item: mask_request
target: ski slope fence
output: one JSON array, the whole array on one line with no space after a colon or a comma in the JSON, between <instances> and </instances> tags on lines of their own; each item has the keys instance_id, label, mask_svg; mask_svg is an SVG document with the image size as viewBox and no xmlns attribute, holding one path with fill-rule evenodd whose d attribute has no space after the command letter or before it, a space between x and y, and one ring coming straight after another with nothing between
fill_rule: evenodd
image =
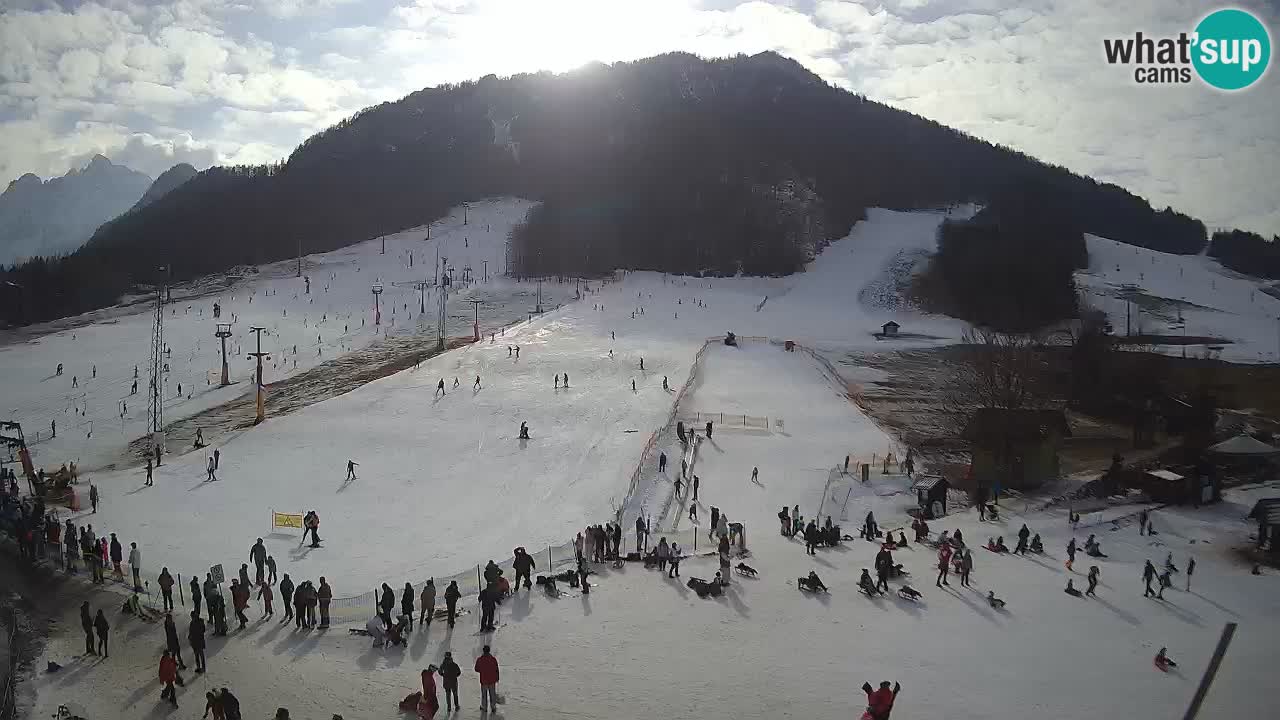
<instances>
[{"instance_id":1,"label":"ski slope fence","mask_svg":"<svg viewBox=\"0 0 1280 720\"><path fill-rule=\"evenodd\" d=\"M680 404L695 379L706 349L716 342L720 342L722 338L708 338L698 350L691 365L688 377L675 394L669 414L663 426L651 433L645 444L640 457L632 473L623 503L619 507L619 516L615 521L622 522L621 509L625 507L633 500L645 467L652 459L654 449L661 431L675 423Z\"/></svg>"}]
</instances>

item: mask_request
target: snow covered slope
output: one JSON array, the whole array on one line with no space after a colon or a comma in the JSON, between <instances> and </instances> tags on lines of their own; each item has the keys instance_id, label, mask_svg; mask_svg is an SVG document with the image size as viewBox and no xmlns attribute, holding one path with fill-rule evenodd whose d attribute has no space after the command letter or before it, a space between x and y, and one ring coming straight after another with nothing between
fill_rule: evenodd
<instances>
[{"instance_id":1,"label":"snow covered slope","mask_svg":"<svg viewBox=\"0 0 1280 720\"><path fill-rule=\"evenodd\" d=\"M973 588L934 587L934 552L918 543L894 553L924 597L918 604L891 596L869 599L855 589L860 570L872 567L877 546L858 540L806 557L802 543L778 535L777 510L798 503L806 517L825 507L850 535L869 509L887 530L903 527L914 499L904 476L874 471L867 486L830 473L846 453L865 458L889 441L842 393L842 388L811 355L749 340L739 348L709 347L685 402L691 410L747 411L786 420L767 432L721 429L701 448L695 471L702 477L698 524L659 534L702 550L710 504L744 525L758 579L733 575L723 598L701 600L683 584L689 576L713 577L716 560L699 556L682 563L678 580L629 562L621 571L597 564L591 594L549 598L539 590L520 592L499 609L500 630L494 635L475 635L476 614L465 616L452 631L438 623L412 634L408 648L379 650L341 628L307 634L265 619L255 600L248 629L211 641L209 674L190 677L177 696L186 713L198 711L205 690L228 685L249 707L287 707L296 718L396 718L395 702L418 687L419 671L451 651L463 669L461 718L480 718L472 661L490 643L502 667L503 716L515 718L857 718L865 704L861 683L897 680L904 686L893 717L955 720L1176 716L1186 707L1226 620L1241 624L1201 717L1266 717L1280 696L1267 674L1280 628L1280 575L1250 576L1227 549L1250 530L1240 519L1255 498L1275 490L1231 491L1223 506L1153 513L1160 536L1147 538L1123 515L1139 508L1113 508L1099 527L1080 527L1077 540L1096 532L1108 559L1078 557L1074 575L1063 568L1064 547L1071 535L1064 511L1026 512L1021 502L1004 501L1004 519L986 524L964 511L932 523L934 533L961 528L972 546L997 533L1010 540L1024 521L1045 540L1047 555L998 556L975 546ZM81 661L74 615L68 617L69 634L52 641L44 656L67 666L60 674L40 674L33 717L49 717L60 703L90 717L138 717L162 710L153 668L161 630L114 617L116 642L109 662ZM290 559L281 569L313 578L318 554L338 568L346 556L398 555L431 564L442 538L434 505L471 509L470 492L424 497L389 491L378 517L356 516L365 502L352 499L352 515L360 533L314 551L300 570ZM540 479L510 448L512 461L500 480L472 477L477 494L507 484L465 532L478 549L510 525L543 525L519 502ZM1168 589L1162 602L1142 597L1141 566L1148 557L1159 565L1170 551L1180 569L1193 554L1198 563L1191 592ZM269 485L266 474L228 479L192 492L201 507L220 503L216 495ZM1081 585L1089 564L1100 565L1098 598L1075 598L1061 592L1069 576ZM494 402L463 388L426 412L452 417L450 405ZM797 591L795 577L816 570L832 592L814 596ZM1152 667L1151 657L1164 645L1181 666L1167 675ZM538 388L549 408L580 401L556 394L544 377ZM384 478L372 471L343 494L370 494ZM446 424L427 419L421 443L448 431ZM526 342L520 364L547 354L548 347ZM591 369L568 366L572 385L589 384ZM532 380L511 361L508 386ZM1009 603L995 611L983 599L990 590ZM527 454L546 437L536 421ZM599 387L600 406L620 400ZM342 593L346 575L327 574ZM641 387L658 395L651 376ZM405 577L386 578L398 591Z\"/></svg>"},{"instance_id":2,"label":"snow covered slope","mask_svg":"<svg viewBox=\"0 0 1280 720\"><path fill-rule=\"evenodd\" d=\"M1233 272L1207 256L1173 255L1086 235L1091 267L1076 276L1077 284L1088 302L1107 313L1118 336L1124 334L1126 325L1126 301L1131 301L1129 321L1134 334L1145 333L1222 339L1221 359L1237 362L1280 362L1280 299L1262 292L1267 283ZM1188 356L1201 356L1205 351L1205 344L1187 347ZM1181 353L1181 347L1160 345L1162 353Z\"/></svg>"},{"instance_id":3,"label":"snow covered slope","mask_svg":"<svg viewBox=\"0 0 1280 720\"><path fill-rule=\"evenodd\" d=\"M522 220L532 204L524 200L503 199L471 204L465 226L462 207L435 224L428 242L426 227L386 236L384 255L380 238L328 253L304 257L303 274L311 279L311 295L305 294L305 280L295 277L295 262L288 261L262 267L240 279L208 278L175 290L175 298L204 291L208 295L166 306L165 343L172 350L163 389L166 422L174 422L253 390L253 339L249 326L264 326L263 350L272 353L263 372L268 385L382 340L386 335L434 335L436 295L428 291L426 319L419 312L419 294L412 281L433 280L435 253L447 257L458 278L467 266L480 283L451 294L447 331L451 335L471 335L473 309L466 299L485 299L480 326L493 329L526 317L533 304L534 285L504 279L506 239L511 227ZM37 464L51 468L73 460L87 470L115 461L127 443L146 431L148 365L153 316L143 307L76 327L1 346L0 415L22 422ZM228 348L232 386L219 389L220 349L214 334L217 322L233 322ZM543 293L552 306L572 296L573 286L546 285ZM371 286L382 282L383 326L375 327ZM211 316L214 302L220 303L224 314L218 321ZM137 367L138 394L130 394ZM57 364L65 365L62 377L54 376ZM51 440L51 422L57 423L57 437ZM483 282L485 260L488 264L489 282Z\"/></svg>"},{"instance_id":4,"label":"snow covered slope","mask_svg":"<svg viewBox=\"0 0 1280 720\"><path fill-rule=\"evenodd\" d=\"M584 299L515 326L490 341L445 353L406 371L232 437L215 440L222 454L218 483L203 483L207 450L170 457L156 473L156 486L143 490L140 469L94 474L105 499L95 520L97 527L137 528L146 547L165 539L156 559L176 569L206 567L222 557L239 558L253 538L270 534L269 511L317 510L323 518L327 549L306 554L291 537L271 537L272 551L305 572L343 578L345 589L355 595L383 580L455 573L522 543L532 549L567 542L586 519L605 519L627 499L629 483L650 435L666 425L674 395L661 390L664 376L673 392L687 380L698 347L728 330L842 348L949 342L960 336L960 323L861 304L860 290L884 276L901 250L930 246L940 214L878 211L821 255L807 273L780 279L742 278L707 280L633 272L621 283L595 284ZM388 255L378 255L376 240L312 262L313 296L323 303L326 269L341 268L330 280L330 297L341 279L345 301L320 326L323 355L373 340L371 329L340 331L360 315L374 265L421 240L403 235L388 239ZM257 282L280 292L249 304L240 291L224 312L264 312L266 319L288 310L291 320L278 319L271 349L292 360L290 341L299 340L299 367L313 361L316 307L293 295L298 279L264 276ZM419 528L429 551L393 547L367 541L370 527ZM909 330L925 329L938 339L876 340L870 333L892 317ZM201 381L214 356L211 337L193 362ZM525 207L509 202L490 206L512 222ZM653 466L641 470L640 506L653 484ZM358 481L344 485L346 459L360 463ZM520 421L528 421L534 439L523 444L515 438ZM556 392L552 376L568 372L572 388ZM213 325L206 311L204 320L181 322L203 331ZM35 347L30 356L47 368L50 354ZM481 227L483 208L471 208L471 227ZM384 307L409 300L386 290ZM97 343L110 329L96 326L88 336ZM440 378L448 384L446 397L434 397ZM521 358L508 357L507 345L521 345ZM523 314L527 306L511 301L507 312ZM220 392L196 385L214 403ZM459 254L455 225L449 253ZM190 512L169 511L195 500ZM68 331L57 338L73 346ZM145 333L145 318L132 321ZM478 374L483 390L471 390ZM304 312L308 325L294 324Z\"/></svg>"}]
</instances>

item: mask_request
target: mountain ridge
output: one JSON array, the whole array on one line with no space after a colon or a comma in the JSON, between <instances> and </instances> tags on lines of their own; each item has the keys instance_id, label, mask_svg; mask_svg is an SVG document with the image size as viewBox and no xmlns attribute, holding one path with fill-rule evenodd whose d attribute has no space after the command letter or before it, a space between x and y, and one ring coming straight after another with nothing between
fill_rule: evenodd
<instances>
[{"instance_id":1,"label":"mountain ridge","mask_svg":"<svg viewBox=\"0 0 1280 720\"><path fill-rule=\"evenodd\" d=\"M1054 198L1048 211L1075 218L1083 231L1180 254L1198 252L1206 246L1204 224L1170 209L1158 211L1136 195L830 85L789 58L773 53L707 60L682 52L631 62L590 65L571 72L491 76L418 90L398 100L371 106L303 141L285 161L270 166L212 167L151 204L105 225L74 257L32 270L73 279L79 296L32 303L47 319L106 305L134 285L156 280L124 259L142 254L169 262L176 280L292 256L301 240L304 252L325 251L432 221L453 206L490 195L516 195L542 203L511 243L515 274L596 274L617 268L716 273L783 274L796 271L825 243L846 233L870 206L910 209L973 201L990 202L1017 187L1036 186L1036 197Z\"/></svg>"}]
</instances>

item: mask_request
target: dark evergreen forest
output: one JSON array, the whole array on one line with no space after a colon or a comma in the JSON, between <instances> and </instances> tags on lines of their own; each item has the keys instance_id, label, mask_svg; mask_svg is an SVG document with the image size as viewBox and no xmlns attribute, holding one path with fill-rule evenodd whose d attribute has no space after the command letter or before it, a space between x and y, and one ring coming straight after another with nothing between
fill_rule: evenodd
<instances>
[{"instance_id":1,"label":"dark evergreen forest","mask_svg":"<svg viewBox=\"0 0 1280 720\"><path fill-rule=\"evenodd\" d=\"M158 201L103 226L84 248L67 257L36 260L0 273L0 279L21 286L21 302L0 301L0 320L19 323L53 319L113 304L121 295L158 280L157 266L171 266L174 280L292 257L300 242L305 253L324 251L429 222L459 203L503 193L543 202L511 240L517 275L594 274L618 268L715 273L785 274L796 271L830 240L842 237L870 205L907 210L970 201L1002 204L979 221L1012 224L994 240L1032 267L1039 258L1056 263L1044 273L1057 277L1060 262L1078 262L1079 231L1174 253L1198 253L1207 243L1203 224L1170 209L1158 210L1120 187L1104 184L829 85L788 58L766 53L714 61L675 53L613 66L593 65L564 75L532 74L429 88L368 109L306 140L283 162L268 166L210 168ZM1252 244L1214 240L1224 259L1251 264ZM1013 292L1012 286L961 283L947 270L954 294ZM1062 219L1063 229L1026 221L1037 216ZM996 273L977 259L969 259L970 272ZM971 229L948 228L944 244ZM949 259L965 254L958 244L942 252ZM1011 193L1010 188L1034 188L1034 195Z\"/></svg>"}]
</instances>

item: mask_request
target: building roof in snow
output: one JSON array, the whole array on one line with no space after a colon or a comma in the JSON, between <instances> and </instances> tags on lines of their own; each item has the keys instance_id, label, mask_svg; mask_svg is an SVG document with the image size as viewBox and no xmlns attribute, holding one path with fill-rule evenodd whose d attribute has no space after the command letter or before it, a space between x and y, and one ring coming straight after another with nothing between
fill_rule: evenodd
<instances>
[{"instance_id":1,"label":"building roof in snow","mask_svg":"<svg viewBox=\"0 0 1280 720\"><path fill-rule=\"evenodd\" d=\"M940 475L920 475L915 480L910 487L911 490L916 491L920 490L929 491L941 483L943 484L947 483L946 479Z\"/></svg>"},{"instance_id":2,"label":"building roof in snow","mask_svg":"<svg viewBox=\"0 0 1280 720\"><path fill-rule=\"evenodd\" d=\"M1270 455L1280 453L1280 449L1262 442L1246 434L1241 434L1212 446L1208 450L1213 453L1231 455Z\"/></svg>"},{"instance_id":3,"label":"building roof in snow","mask_svg":"<svg viewBox=\"0 0 1280 720\"><path fill-rule=\"evenodd\" d=\"M1153 470L1146 473L1149 476L1171 482L1179 482L1185 480L1184 476L1178 474L1168 470Z\"/></svg>"}]
</instances>

